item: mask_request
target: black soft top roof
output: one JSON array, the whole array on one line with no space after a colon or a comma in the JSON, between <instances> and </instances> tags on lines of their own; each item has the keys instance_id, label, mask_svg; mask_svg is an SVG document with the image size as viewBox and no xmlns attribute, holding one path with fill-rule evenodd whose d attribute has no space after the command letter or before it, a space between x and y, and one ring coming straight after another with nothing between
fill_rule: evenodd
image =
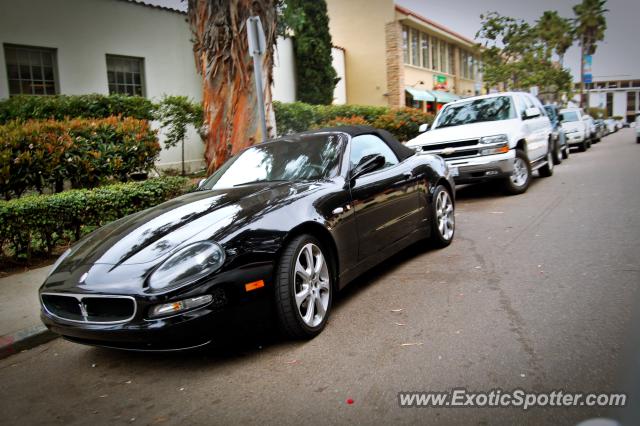
<instances>
[{"instance_id":1,"label":"black soft top roof","mask_svg":"<svg viewBox=\"0 0 640 426\"><path fill-rule=\"evenodd\" d=\"M353 137L366 134L373 134L381 138L398 157L402 161L410 157L415 154L414 150L407 147L399 142L392 134L385 130L376 128L369 126L360 125L358 126L343 126L324 128L312 131L307 131L300 134L311 134L321 132L337 132L346 133Z\"/></svg>"}]
</instances>

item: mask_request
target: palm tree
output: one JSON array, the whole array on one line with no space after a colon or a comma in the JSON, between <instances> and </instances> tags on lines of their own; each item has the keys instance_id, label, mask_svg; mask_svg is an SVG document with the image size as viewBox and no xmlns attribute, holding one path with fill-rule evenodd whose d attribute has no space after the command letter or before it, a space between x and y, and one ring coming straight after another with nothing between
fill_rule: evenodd
<instances>
[{"instance_id":1,"label":"palm tree","mask_svg":"<svg viewBox=\"0 0 640 426\"><path fill-rule=\"evenodd\" d=\"M560 68L562 68L566 51L573 45L574 39L574 29L570 20L559 16L557 11L545 11L536 24L539 37L558 55Z\"/></svg>"},{"instance_id":2,"label":"palm tree","mask_svg":"<svg viewBox=\"0 0 640 426\"><path fill-rule=\"evenodd\" d=\"M574 6L573 9L575 16L574 23L576 37L579 41L581 48L580 97L580 105L584 106L584 78L585 56L594 54L596 50L598 42L603 40L605 31L607 27L605 15L608 11L605 6L607 0L582 0L582 3Z\"/></svg>"},{"instance_id":3,"label":"palm tree","mask_svg":"<svg viewBox=\"0 0 640 426\"><path fill-rule=\"evenodd\" d=\"M205 158L209 175L234 153L263 139L258 110L256 106L256 93L254 84L252 59L248 51L248 42L246 32L246 20L251 16L259 16L264 29L267 49L263 57L264 98L267 109L268 122L273 123L273 111L271 107L271 90L274 46L276 42L278 0L188 0L188 17L193 36L193 47L196 65L199 72L203 77L203 98L205 137Z\"/></svg>"}]
</instances>

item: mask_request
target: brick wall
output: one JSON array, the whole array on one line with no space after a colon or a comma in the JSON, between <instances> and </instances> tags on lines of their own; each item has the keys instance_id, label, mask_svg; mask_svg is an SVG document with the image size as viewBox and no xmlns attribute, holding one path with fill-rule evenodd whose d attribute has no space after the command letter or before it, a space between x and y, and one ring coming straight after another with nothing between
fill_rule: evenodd
<instances>
[{"instance_id":1,"label":"brick wall","mask_svg":"<svg viewBox=\"0 0 640 426\"><path fill-rule=\"evenodd\" d=\"M402 43L402 36L401 25L397 20L386 24L385 28L386 42L386 65L388 102L390 107L400 107L405 105L404 75Z\"/></svg>"}]
</instances>

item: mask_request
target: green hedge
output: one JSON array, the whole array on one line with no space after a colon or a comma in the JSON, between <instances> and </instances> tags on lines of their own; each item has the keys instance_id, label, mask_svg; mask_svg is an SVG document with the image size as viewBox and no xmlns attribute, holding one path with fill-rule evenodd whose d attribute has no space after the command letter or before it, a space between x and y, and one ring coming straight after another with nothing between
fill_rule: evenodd
<instances>
[{"instance_id":1,"label":"green hedge","mask_svg":"<svg viewBox=\"0 0 640 426\"><path fill-rule=\"evenodd\" d=\"M432 123L434 116L412 108L401 108L393 109L388 107L378 106L348 105L313 105L300 102L286 103L273 102L278 134L284 135L321 127L344 124L361 124L363 120L367 124L390 131L401 141L409 140L417 135L419 125L423 123Z\"/></svg>"},{"instance_id":2,"label":"green hedge","mask_svg":"<svg viewBox=\"0 0 640 426\"><path fill-rule=\"evenodd\" d=\"M8 201L0 201L0 246L5 256L20 259L30 258L32 254L43 253L51 253L52 248L59 244L65 244L80 238L83 234L114 220L153 206L187 192L192 186L187 178L179 177L166 177L140 182L121 183L92 189L72 190L50 195L33 195Z\"/></svg>"},{"instance_id":3,"label":"green hedge","mask_svg":"<svg viewBox=\"0 0 640 426\"><path fill-rule=\"evenodd\" d=\"M85 95L28 96L16 96L0 101L0 124L13 120L50 119L62 120L68 117L101 118L120 115L134 118L152 120L154 115L155 106L151 101L143 97L120 95L111 95L89 94Z\"/></svg>"},{"instance_id":4,"label":"green hedge","mask_svg":"<svg viewBox=\"0 0 640 426\"><path fill-rule=\"evenodd\" d=\"M35 189L41 192L43 188L52 185L60 192L64 181L70 181L73 188L91 188L112 178L126 180L131 173L151 170L161 149L157 139L156 131L150 128L148 121L131 118L110 117L101 119L44 120L12 121L0 127L0 193L7 199L20 196L29 189Z\"/></svg>"}]
</instances>

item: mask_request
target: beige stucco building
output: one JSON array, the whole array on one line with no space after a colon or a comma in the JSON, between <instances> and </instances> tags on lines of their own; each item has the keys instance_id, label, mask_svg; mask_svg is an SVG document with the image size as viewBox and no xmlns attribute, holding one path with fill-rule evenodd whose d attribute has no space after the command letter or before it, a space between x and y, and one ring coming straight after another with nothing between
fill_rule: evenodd
<instances>
[{"instance_id":1,"label":"beige stucco building","mask_svg":"<svg viewBox=\"0 0 640 426\"><path fill-rule=\"evenodd\" d=\"M438 105L460 97L478 94L482 88L479 70L479 51L473 41L425 17L395 4L393 0L327 0L330 23L330 30L334 44L343 48L346 73L346 103L353 104L386 105L397 107L407 105L433 111Z\"/></svg>"}]
</instances>

